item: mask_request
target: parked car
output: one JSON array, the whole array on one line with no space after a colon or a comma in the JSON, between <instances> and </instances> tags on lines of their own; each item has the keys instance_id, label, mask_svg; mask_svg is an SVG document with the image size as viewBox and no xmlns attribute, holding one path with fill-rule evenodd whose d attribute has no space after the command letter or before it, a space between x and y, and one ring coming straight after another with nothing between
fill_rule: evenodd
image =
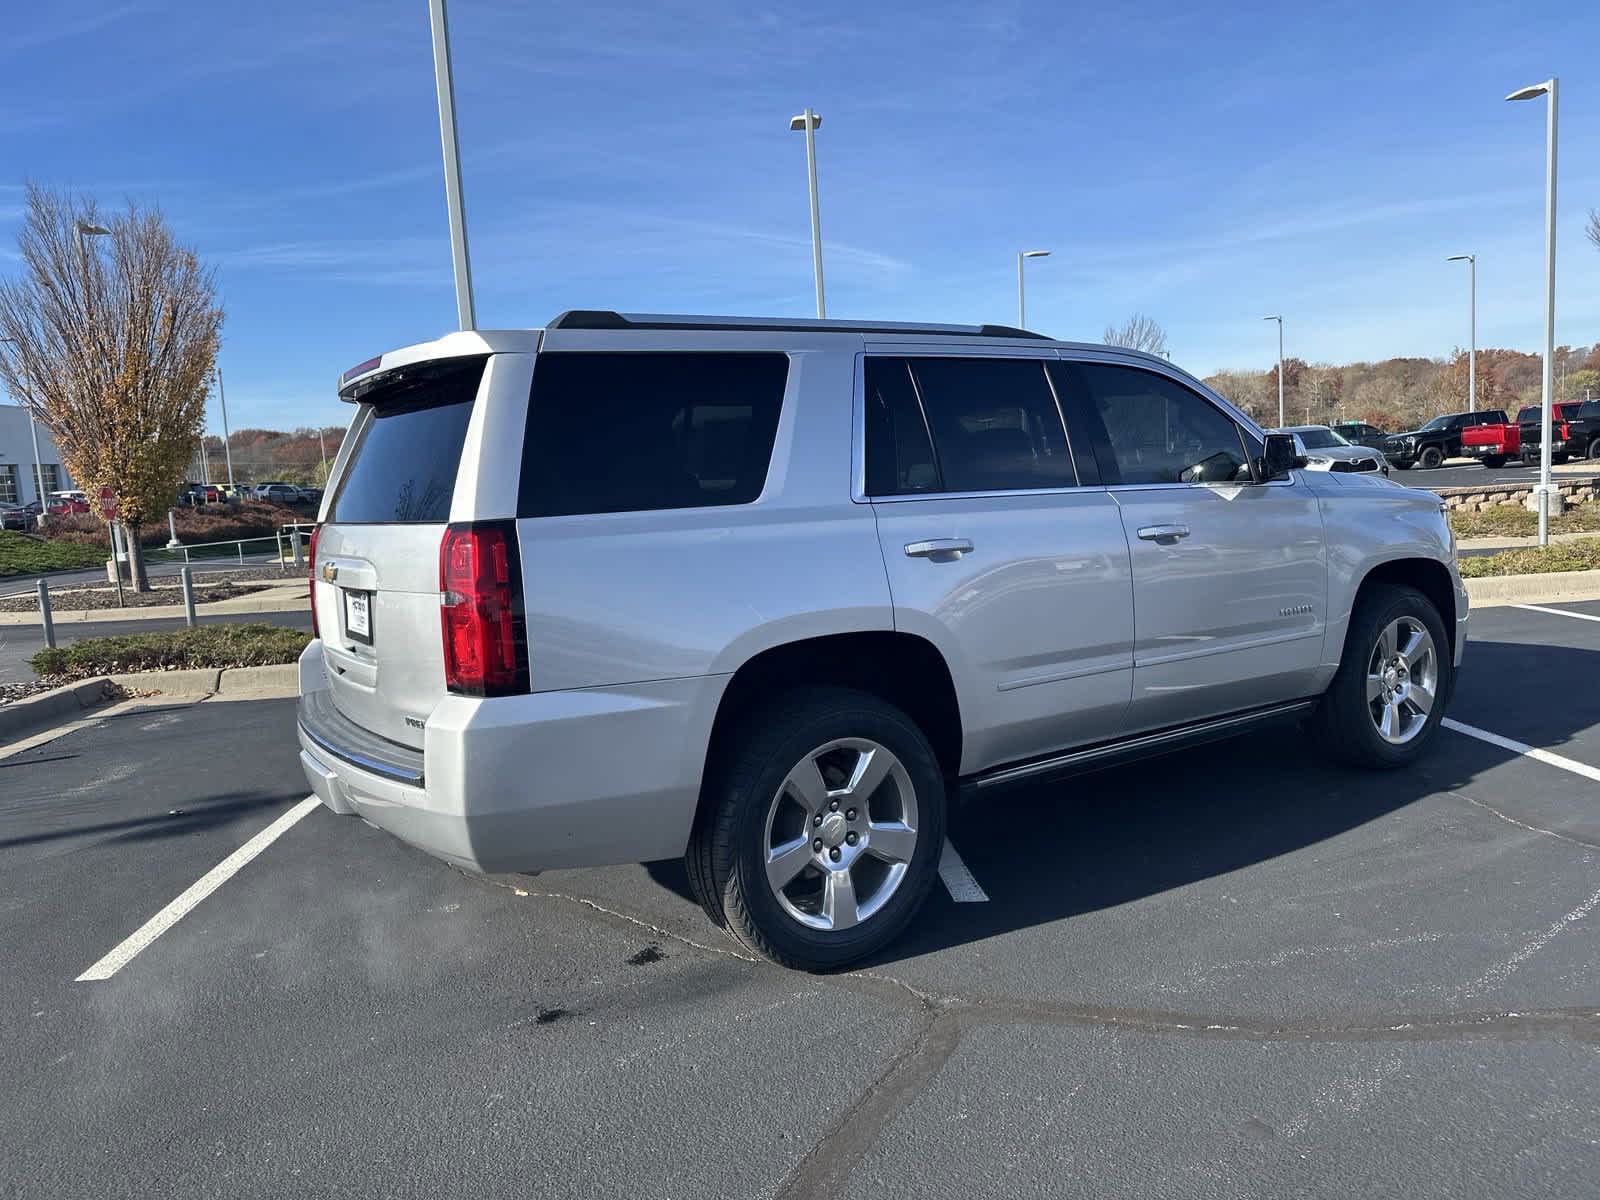
<instances>
[{"instance_id":1,"label":"parked car","mask_svg":"<svg viewBox=\"0 0 1600 1200\"><path fill-rule=\"evenodd\" d=\"M1168 360L1127 350L1058 342L1004 327L639 317L575 311L539 331L462 332L367 361L341 378L340 396L358 404L350 453L311 545L313 638L299 661L301 765L320 799L470 871L515 872L683 857L701 905L751 950L797 968L833 968L880 950L912 921L937 875L949 799L959 791L981 806L1003 789L1288 721L1305 721L1332 754L1369 767L1405 767L1427 748L1445 709L1464 647L1467 603L1439 499L1369 473L1301 471L1292 437L1269 433Z\"/></svg>"},{"instance_id":2,"label":"parked car","mask_svg":"<svg viewBox=\"0 0 1600 1200\"><path fill-rule=\"evenodd\" d=\"M1600 400L1582 402L1572 411L1570 405L1559 406L1570 410L1563 420L1566 430L1566 450L1593 459L1600 459ZM1539 444L1536 437L1534 451L1536 455ZM1552 444L1552 460L1556 446L1554 440Z\"/></svg>"},{"instance_id":3,"label":"parked car","mask_svg":"<svg viewBox=\"0 0 1600 1200\"><path fill-rule=\"evenodd\" d=\"M1384 454L1395 467L1405 471L1415 464L1430 470L1439 467L1445 459L1462 456L1461 433L1468 427L1489 424L1507 424L1507 415L1500 409L1442 415L1434 418L1419 429L1388 436L1383 447Z\"/></svg>"},{"instance_id":4,"label":"parked car","mask_svg":"<svg viewBox=\"0 0 1600 1200\"><path fill-rule=\"evenodd\" d=\"M1520 425L1514 420L1473 425L1463 428L1460 435L1462 456L1479 459L1488 469L1501 469L1508 461L1521 455Z\"/></svg>"},{"instance_id":5,"label":"parked car","mask_svg":"<svg viewBox=\"0 0 1600 1200\"><path fill-rule=\"evenodd\" d=\"M1382 452L1389 433L1376 426L1364 422L1350 421L1340 421L1333 424L1332 429L1349 444L1368 447Z\"/></svg>"},{"instance_id":6,"label":"parked car","mask_svg":"<svg viewBox=\"0 0 1600 1200\"><path fill-rule=\"evenodd\" d=\"M257 486L255 498L284 505L296 505L304 502L302 490L297 486L289 483L276 482Z\"/></svg>"},{"instance_id":7,"label":"parked car","mask_svg":"<svg viewBox=\"0 0 1600 1200\"><path fill-rule=\"evenodd\" d=\"M221 487L213 484L189 482L178 494L178 503L195 507L219 502L222 497Z\"/></svg>"},{"instance_id":8,"label":"parked car","mask_svg":"<svg viewBox=\"0 0 1600 1200\"><path fill-rule=\"evenodd\" d=\"M1360 472L1375 471L1385 476L1389 475L1389 466L1382 453L1363 446L1352 445L1333 429L1326 426L1307 425L1288 428L1283 431L1293 435L1298 454L1305 459L1306 469L1341 472Z\"/></svg>"},{"instance_id":9,"label":"parked car","mask_svg":"<svg viewBox=\"0 0 1600 1200\"><path fill-rule=\"evenodd\" d=\"M0 502L0 529L25 530L33 529L35 523L35 516L26 506L8 502Z\"/></svg>"},{"instance_id":10,"label":"parked car","mask_svg":"<svg viewBox=\"0 0 1600 1200\"><path fill-rule=\"evenodd\" d=\"M63 490L50 492L45 511L50 515L66 515L88 513L91 507L83 491L73 490Z\"/></svg>"},{"instance_id":11,"label":"parked car","mask_svg":"<svg viewBox=\"0 0 1600 1200\"><path fill-rule=\"evenodd\" d=\"M1552 463L1566 463L1572 455L1596 457L1595 448L1590 446L1590 438L1584 438L1584 426L1580 425L1577 434L1573 432L1572 423L1578 420L1583 403L1575 401L1552 405ZM1520 457L1525 465L1536 465L1540 462L1543 438L1542 421L1542 405L1528 405L1519 410L1517 417Z\"/></svg>"}]
</instances>

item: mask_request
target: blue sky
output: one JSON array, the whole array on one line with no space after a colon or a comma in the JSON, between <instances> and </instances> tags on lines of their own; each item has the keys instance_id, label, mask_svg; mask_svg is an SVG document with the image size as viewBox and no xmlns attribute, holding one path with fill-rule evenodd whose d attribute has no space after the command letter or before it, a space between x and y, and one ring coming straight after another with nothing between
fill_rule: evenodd
<instances>
[{"instance_id":1,"label":"blue sky","mask_svg":"<svg viewBox=\"0 0 1600 1200\"><path fill-rule=\"evenodd\" d=\"M786 122L808 103L824 115L818 151L830 317L1014 321L1014 251L1044 246L1055 256L1029 264L1029 324L1057 336L1098 340L1105 325L1140 309L1166 325L1176 361L1196 371L1269 366L1276 347L1262 313L1285 313L1287 352L1316 362L1446 353L1466 340L1466 266L1441 261L1457 251L1479 254L1479 344L1538 349L1542 326L1543 103L1504 104L1505 93L1554 74L1562 77L1558 341L1600 340L1600 255L1581 236L1586 209L1600 205L1600 6L1585 3L1239 4L1218 8L1160 0L1139 5L676 2L561 5L452 0L451 15L467 205L482 327L537 326L564 308L811 315L812 301L803 140ZM31 4L0 40L0 272L10 271L24 180L84 189L113 207L129 197L160 204L183 239L215 266L228 315L222 359L234 427L342 423L349 411L331 396L336 373L373 353L449 331L454 316L425 0Z\"/></svg>"}]
</instances>

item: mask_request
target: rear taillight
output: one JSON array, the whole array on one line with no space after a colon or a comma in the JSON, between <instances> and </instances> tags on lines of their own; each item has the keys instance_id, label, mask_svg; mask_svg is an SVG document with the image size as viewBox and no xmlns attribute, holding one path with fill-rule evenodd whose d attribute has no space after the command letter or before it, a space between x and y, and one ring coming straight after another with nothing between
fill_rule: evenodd
<instances>
[{"instance_id":1,"label":"rear taillight","mask_svg":"<svg viewBox=\"0 0 1600 1200\"><path fill-rule=\"evenodd\" d=\"M446 686L451 692L477 696L493 696L528 692L529 682L521 590L521 571L513 522L479 522L448 526L440 548L441 619Z\"/></svg>"},{"instance_id":2,"label":"rear taillight","mask_svg":"<svg viewBox=\"0 0 1600 1200\"><path fill-rule=\"evenodd\" d=\"M312 632L314 639L319 637L316 598L316 558L318 538L321 526L313 526L309 541L309 586L308 590L310 603ZM298 539L299 533L297 528L293 534Z\"/></svg>"}]
</instances>

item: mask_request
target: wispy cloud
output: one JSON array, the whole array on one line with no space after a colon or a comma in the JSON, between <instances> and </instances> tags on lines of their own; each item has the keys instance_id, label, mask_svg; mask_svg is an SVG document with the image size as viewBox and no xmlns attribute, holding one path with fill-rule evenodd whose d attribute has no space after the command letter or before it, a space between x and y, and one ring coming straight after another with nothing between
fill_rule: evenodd
<instances>
[{"instance_id":1,"label":"wispy cloud","mask_svg":"<svg viewBox=\"0 0 1600 1200\"><path fill-rule=\"evenodd\" d=\"M153 11L159 6L151 3L126 3L98 12L61 21L50 22L30 30L18 30L13 22L8 20L6 36L0 41L0 58L13 56L58 42L81 38L136 15Z\"/></svg>"}]
</instances>

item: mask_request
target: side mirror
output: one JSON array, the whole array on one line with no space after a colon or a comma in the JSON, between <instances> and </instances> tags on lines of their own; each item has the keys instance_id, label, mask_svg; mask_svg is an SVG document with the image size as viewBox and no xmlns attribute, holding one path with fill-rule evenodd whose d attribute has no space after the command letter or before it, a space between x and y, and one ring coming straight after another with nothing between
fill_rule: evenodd
<instances>
[{"instance_id":1,"label":"side mirror","mask_svg":"<svg viewBox=\"0 0 1600 1200\"><path fill-rule=\"evenodd\" d=\"M1266 482L1286 478L1291 470L1305 465L1304 459L1298 454L1293 435L1285 433L1267 433L1264 438L1263 451L1260 461L1259 482Z\"/></svg>"}]
</instances>

